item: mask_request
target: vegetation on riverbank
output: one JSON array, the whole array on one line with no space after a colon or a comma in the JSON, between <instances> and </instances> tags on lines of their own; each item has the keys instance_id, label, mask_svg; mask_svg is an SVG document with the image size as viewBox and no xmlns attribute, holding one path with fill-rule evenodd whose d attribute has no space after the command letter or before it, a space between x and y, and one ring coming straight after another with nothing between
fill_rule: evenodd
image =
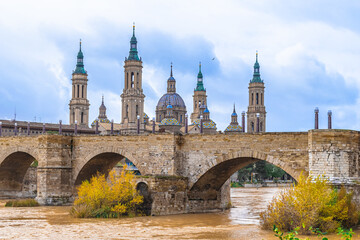
<instances>
[{"instance_id":1,"label":"vegetation on riverbank","mask_svg":"<svg viewBox=\"0 0 360 240\"><path fill-rule=\"evenodd\" d=\"M260 213L261 225L264 229L272 229L274 225L281 231L298 231L302 234L311 234L313 229L323 232L333 232L340 227L349 228L358 224L359 220L359 211L352 199L354 193L347 193L343 187L339 190L330 186L328 181L321 176L315 178L307 177L301 175L297 185L280 193L278 197L274 198L270 203L266 211Z\"/></svg>"},{"instance_id":2,"label":"vegetation on riverbank","mask_svg":"<svg viewBox=\"0 0 360 240\"><path fill-rule=\"evenodd\" d=\"M275 225L273 229L276 237L281 240L310 240L309 238L303 239L301 239L297 237L299 228L297 228L294 230L285 234L279 230ZM351 228L348 230L347 230L340 227L337 230L337 235L339 235L341 236L341 240L352 240L352 238L354 235L354 233ZM324 236L327 233L324 233L318 230L319 229L314 229L310 227L309 230L313 233L317 235L322 240L328 240L328 238Z\"/></svg>"},{"instance_id":3,"label":"vegetation on riverbank","mask_svg":"<svg viewBox=\"0 0 360 240\"><path fill-rule=\"evenodd\" d=\"M5 207L32 207L39 206L39 204L36 200L32 199L24 199L20 200L12 200L8 201L5 203Z\"/></svg>"},{"instance_id":4,"label":"vegetation on riverbank","mask_svg":"<svg viewBox=\"0 0 360 240\"><path fill-rule=\"evenodd\" d=\"M143 203L143 197L139 195L135 188L134 174L130 171L126 171L126 166L118 177L113 170L110 173L108 179L106 179L105 175L98 174L97 176L93 176L90 181L85 181L78 187L78 196L75 201L73 206L70 211L70 214L75 217L84 218L116 218L124 216L134 216L141 213L137 212L137 207Z\"/></svg>"}]
</instances>

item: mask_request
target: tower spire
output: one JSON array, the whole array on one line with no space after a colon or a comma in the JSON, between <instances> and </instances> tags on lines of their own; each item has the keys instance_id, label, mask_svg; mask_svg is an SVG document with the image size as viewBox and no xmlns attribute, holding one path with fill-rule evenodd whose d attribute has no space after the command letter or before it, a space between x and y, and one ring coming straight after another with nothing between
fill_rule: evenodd
<instances>
[{"instance_id":1,"label":"tower spire","mask_svg":"<svg viewBox=\"0 0 360 240\"><path fill-rule=\"evenodd\" d=\"M138 61L140 60L138 55L137 46L137 40L135 36L135 23L133 23L133 34L130 41L130 47L129 56L127 60L134 60Z\"/></svg>"},{"instance_id":2,"label":"tower spire","mask_svg":"<svg viewBox=\"0 0 360 240\"><path fill-rule=\"evenodd\" d=\"M173 65L172 67L172 61L171 64L171 71L170 76L173 77L173 73L172 69Z\"/></svg>"},{"instance_id":3,"label":"tower spire","mask_svg":"<svg viewBox=\"0 0 360 240\"><path fill-rule=\"evenodd\" d=\"M77 55L77 59L76 70L75 68L74 73L81 74L86 74L86 72L84 68L83 59L84 58L81 47L82 43L81 38L80 40L79 47L79 51Z\"/></svg>"},{"instance_id":4,"label":"tower spire","mask_svg":"<svg viewBox=\"0 0 360 240\"><path fill-rule=\"evenodd\" d=\"M176 91L176 81L174 77L173 78L172 63L171 61L171 67L170 76L167 81L167 92L170 93L175 93Z\"/></svg>"},{"instance_id":5,"label":"tower spire","mask_svg":"<svg viewBox=\"0 0 360 240\"><path fill-rule=\"evenodd\" d=\"M195 91L205 91L205 89L203 85L203 76L201 70L201 62L199 62L199 71L197 77L197 85L195 89Z\"/></svg>"},{"instance_id":6,"label":"tower spire","mask_svg":"<svg viewBox=\"0 0 360 240\"><path fill-rule=\"evenodd\" d=\"M253 78L249 81L252 83L254 82L263 83L263 82L260 76L260 66L258 60L258 51L256 51L256 61L254 65L254 69Z\"/></svg>"}]
</instances>

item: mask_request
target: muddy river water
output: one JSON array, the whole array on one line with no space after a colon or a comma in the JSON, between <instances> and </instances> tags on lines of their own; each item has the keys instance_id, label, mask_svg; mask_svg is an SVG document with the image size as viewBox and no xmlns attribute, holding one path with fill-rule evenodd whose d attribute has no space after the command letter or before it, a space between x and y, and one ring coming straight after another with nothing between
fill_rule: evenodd
<instances>
[{"instance_id":1,"label":"muddy river water","mask_svg":"<svg viewBox=\"0 0 360 240\"><path fill-rule=\"evenodd\" d=\"M175 215L169 216L142 217L118 219L76 219L69 216L69 207L45 207L23 208L6 208L1 205L0 210L0 239L59 239L63 240L70 239L169 239L259 239L276 239L271 231L261 230L259 226L259 213L265 209L268 203L277 192L281 190L280 188L239 188L231 190L232 203L235 207L225 212L219 213ZM356 237L353 239L360 239L360 230L356 230ZM340 236L332 235L328 239L340 239ZM320 239L315 236L310 239Z\"/></svg>"}]
</instances>

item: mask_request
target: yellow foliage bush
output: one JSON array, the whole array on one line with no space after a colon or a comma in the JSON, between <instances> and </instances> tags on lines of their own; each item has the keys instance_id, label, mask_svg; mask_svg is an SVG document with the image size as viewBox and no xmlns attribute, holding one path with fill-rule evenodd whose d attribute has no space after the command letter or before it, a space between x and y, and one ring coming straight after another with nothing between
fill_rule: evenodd
<instances>
[{"instance_id":1,"label":"yellow foliage bush","mask_svg":"<svg viewBox=\"0 0 360 240\"><path fill-rule=\"evenodd\" d=\"M70 212L72 216L85 218L90 217L103 217L107 218L111 217L132 216L136 215L136 210L143 202L143 197L135 190L134 173L127 171L125 167L119 176L116 176L114 171L110 171L108 179L106 179L104 174L93 176L90 181L84 181L78 188L78 197L75 199L74 204Z\"/></svg>"},{"instance_id":2,"label":"yellow foliage bush","mask_svg":"<svg viewBox=\"0 0 360 240\"><path fill-rule=\"evenodd\" d=\"M290 231L299 228L300 233L307 234L311 233L311 229L318 229L323 232L333 232L340 226L347 228L358 224L359 214L357 207L352 201L352 193L347 193L344 188L338 190L330 186L328 181L322 175L315 178L310 177L306 177L301 174L297 185L283 191L275 198L271 201L266 211L260 213L260 221L262 228L271 230L275 226L283 231Z\"/></svg>"}]
</instances>

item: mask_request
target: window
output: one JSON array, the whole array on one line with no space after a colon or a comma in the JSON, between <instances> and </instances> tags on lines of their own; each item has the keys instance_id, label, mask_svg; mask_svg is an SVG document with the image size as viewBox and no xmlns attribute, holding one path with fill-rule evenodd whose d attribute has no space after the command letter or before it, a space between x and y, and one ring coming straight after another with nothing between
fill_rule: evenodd
<instances>
[{"instance_id":1,"label":"window","mask_svg":"<svg viewBox=\"0 0 360 240\"><path fill-rule=\"evenodd\" d=\"M72 118L74 119L72 119L74 123L75 121L75 113L74 110L72 115L74 116Z\"/></svg>"},{"instance_id":2,"label":"window","mask_svg":"<svg viewBox=\"0 0 360 240\"><path fill-rule=\"evenodd\" d=\"M136 82L138 90L140 88L139 83L139 73L137 73Z\"/></svg>"},{"instance_id":3,"label":"window","mask_svg":"<svg viewBox=\"0 0 360 240\"><path fill-rule=\"evenodd\" d=\"M83 116L84 115L82 111L81 114L81 123L83 123L83 119L84 121Z\"/></svg>"},{"instance_id":4,"label":"window","mask_svg":"<svg viewBox=\"0 0 360 240\"><path fill-rule=\"evenodd\" d=\"M75 85L73 85L73 98L75 98Z\"/></svg>"},{"instance_id":5,"label":"window","mask_svg":"<svg viewBox=\"0 0 360 240\"><path fill-rule=\"evenodd\" d=\"M256 93L256 103L258 106L259 102L259 95L260 94Z\"/></svg>"},{"instance_id":6,"label":"window","mask_svg":"<svg viewBox=\"0 0 360 240\"><path fill-rule=\"evenodd\" d=\"M82 85L82 98L84 98L84 85Z\"/></svg>"},{"instance_id":7,"label":"window","mask_svg":"<svg viewBox=\"0 0 360 240\"><path fill-rule=\"evenodd\" d=\"M262 132L263 131L262 126L262 122L260 122L260 132Z\"/></svg>"},{"instance_id":8,"label":"window","mask_svg":"<svg viewBox=\"0 0 360 240\"><path fill-rule=\"evenodd\" d=\"M251 122L251 129L253 133L254 131L254 122Z\"/></svg>"},{"instance_id":9,"label":"window","mask_svg":"<svg viewBox=\"0 0 360 240\"><path fill-rule=\"evenodd\" d=\"M128 105L126 105L126 118L128 118Z\"/></svg>"},{"instance_id":10,"label":"window","mask_svg":"<svg viewBox=\"0 0 360 240\"><path fill-rule=\"evenodd\" d=\"M180 123L182 123L182 115L180 115Z\"/></svg>"},{"instance_id":11,"label":"window","mask_svg":"<svg viewBox=\"0 0 360 240\"><path fill-rule=\"evenodd\" d=\"M161 120L161 113L159 116L159 120L161 123L162 118Z\"/></svg>"},{"instance_id":12,"label":"window","mask_svg":"<svg viewBox=\"0 0 360 240\"><path fill-rule=\"evenodd\" d=\"M79 99L79 85L77 85L77 96Z\"/></svg>"},{"instance_id":13,"label":"window","mask_svg":"<svg viewBox=\"0 0 360 240\"><path fill-rule=\"evenodd\" d=\"M254 94L252 92L251 99L251 103L253 106L254 102Z\"/></svg>"},{"instance_id":14,"label":"window","mask_svg":"<svg viewBox=\"0 0 360 240\"><path fill-rule=\"evenodd\" d=\"M131 76L131 88L134 88L134 74L132 71Z\"/></svg>"},{"instance_id":15,"label":"window","mask_svg":"<svg viewBox=\"0 0 360 240\"><path fill-rule=\"evenodd\" d=\"M138 106L137 104L136 106L136 116L138 116L139 115Z\"/></svg>"},{"instance_id":16,"label":"window","mask_svg":"<svg viewBox=\"0 0 360 240\"><path fill-rule=\"evenodd\" d=\"M128 75L130 74L126 73L125 89L126 88L127 89L129 84L128 83L129 80Z\"/></svg>"}]
</instances>

